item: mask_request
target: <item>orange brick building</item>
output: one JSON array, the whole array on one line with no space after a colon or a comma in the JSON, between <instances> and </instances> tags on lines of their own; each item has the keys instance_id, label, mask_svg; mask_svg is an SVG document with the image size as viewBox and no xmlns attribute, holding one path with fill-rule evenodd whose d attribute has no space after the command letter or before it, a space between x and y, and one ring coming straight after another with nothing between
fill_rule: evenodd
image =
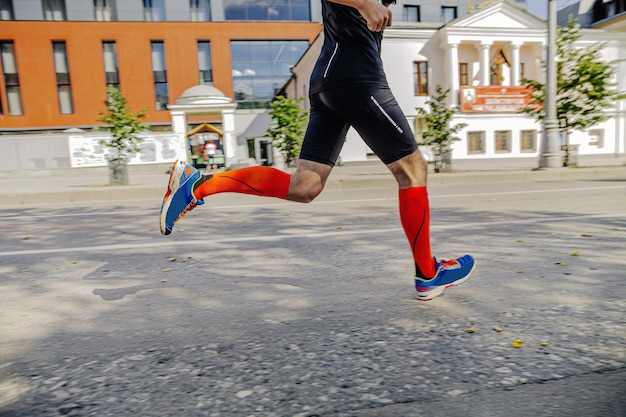
<instances>
[{"instance_id":1,"label":"orange brick building","mask_svg":"<svg viewBox=\"0 0 626 417\"><path fill-rule=\"evenodd\" d=\"M7 20L0 22L0 43L4 66L4 76L0 81L0 132L37 131L56 131L73 127L89 128L97 123L98 111L104 110L107 82L103 52L103 42L112 41L116 44L118 82L132 109L148 108L147 124L170 124L170 114L165 108L157 110L155 105L154 68L151 43L156 41L164 45L164 58L167 71L167 86L170 104L189 87L199 84L198 40L210 41L212 85L234 99L231 53L231 40L292 40L312 42L321 32L321 24L314 22L202 22L32 21ZM71 112L61 111L59 93L63 84L71 87ZM55 42L63 46L66 62L65 74L55 67L55 54L53 50ZM17 92L20 102L12 102L14 109L10 109L10 92Z\"/></svg>"}]
</instances>

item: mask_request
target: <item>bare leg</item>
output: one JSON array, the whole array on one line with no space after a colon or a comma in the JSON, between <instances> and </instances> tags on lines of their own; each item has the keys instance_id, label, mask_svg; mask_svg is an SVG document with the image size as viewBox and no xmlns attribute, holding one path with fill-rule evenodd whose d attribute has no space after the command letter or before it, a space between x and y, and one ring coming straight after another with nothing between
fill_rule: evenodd
<instances>
[{"instance_id":1,"label":"bare leg","mask_svg":"<svg viewBox=\"0 0 626 417\"><path fill-rule=\"evenodd\" d=\"M412 187L425 187L427 184L427 163L423 158L421 152L418 150L412 154L406 156L399 160L389 164L387 166L395 177L398 183L400 189Z\"/></svg>"},{"instance_id":2,"label":"bare leg","mask_svg":"<svg viewBox=\"0 0 626 417\"><path fill-rule=\"evenodd\" d=\"M305 203L309 203L321 193L325 185L326 181L332 170L331 166L324 164L306 160L300 159L297 166L296 171L292 174L287 195L287 200Z\"/></svg>"}]
</instances>

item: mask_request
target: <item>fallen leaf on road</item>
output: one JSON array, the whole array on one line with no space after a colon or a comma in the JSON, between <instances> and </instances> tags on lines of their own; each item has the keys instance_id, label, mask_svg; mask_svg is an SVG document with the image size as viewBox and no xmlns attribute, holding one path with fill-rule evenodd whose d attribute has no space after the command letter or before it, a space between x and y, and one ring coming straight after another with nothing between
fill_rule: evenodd
<instances>
[{"instance_id":1,"label":"fallen leaf on road","mask_svg":"<svg viewBox=\"0 0 626 417\"><path fill-rule=\"evenodd\" d=\"M579 255L579 251L575 251L571 253L571 256L577 256Z\"/></svg>"},{"instance_id":2,"label":"fallen leaf on road","mask_svg":"<svg viewBox=\"0 0 626 417\"><path fill-rule=\"evenodd\" d=\"M503 329L498 327L494 327L493 330L498 333L500 333L504 330Z\"/></svg>"},{"instance_id":3,"label":"fallen leaf on road","mask_svg":"<svg viewBox=\"0 0 626 417\"><path fill-rule=\"evenodd\" d=\"M467 333L474 333L475 331L475 327L471 327L464 330Z\"/></svg>"},{"instance_id":4,"label":"fallen leaf on road","mask_svg":"<svg viewBox=\"0 0 626 417\"><path fill-rule=\"evenodd\" d=\"M176 258L174 257L168 258L168 261L171 262L175 262L176 260Z\"/></svg>"},{"instance_id":5,"label":"fallen leaf on road","mask_svg":"<svg viewBox=\"0 0 626 417\"><path fill-rule=\"evenodd\" d=\"M164 267L163 272L171 272L172 270L172 268L165 268Z\"/></svg>"},{"instance_id":6,"label":"fallen leaf on road","mask_svg":"<svg viewBox=\"0 0 626 417\"><path fill-rule=\"evenodd\" d=\"M556 265L565 266L569 265L568 264L567 262L557 261L559 262L555 262Z\"/></svg>"},{"instance_id":7,"label":"fallen leaf on road","mask_svg":"<svg viewBox=\"0 0 626 417\"><path fill-rule=\"evenodd\" d=\"M512 346L515 348L521 348L523 346L523 342L519 340L513 340L512 342Z\"/></svg>"},{"instance_id":8,"label":"fallen leaf on road","mask_svg":"<svg viewBox=\"0 0 626 417\"><path fill-rule=\"evenodd\" d=\"M540 345L540 346L545 347L549 345L549 343L547 342L542 342Z\"/></svg>"},{"instance_id":9,"label":"fallen leaf on road","mask_svg":"<svg viewBox=\"0 0 626 417\"><path fill-rule=\"evenodd\" d=\"M518 275L519 274L522 274L524 271L520 269L521 270L517 270Z\"/></svg>"},{"instance_id":10,"label":"fallen leaf on road","mask_svg":"<svg viewBox=\"0 0 626 417\"><path fill-rule=\"evenodd\" d=\"M522 239L518 239L517 241L516 239L516 242L521 243L524 241Z\"/></svg>"}]
</instances>

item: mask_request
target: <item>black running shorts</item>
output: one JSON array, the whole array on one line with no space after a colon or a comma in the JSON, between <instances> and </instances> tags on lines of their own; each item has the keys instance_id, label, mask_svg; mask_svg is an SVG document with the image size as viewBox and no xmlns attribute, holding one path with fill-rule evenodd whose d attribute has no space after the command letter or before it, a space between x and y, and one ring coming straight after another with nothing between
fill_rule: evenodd
<instances>
[{"instance_id":1,"label":"black running shorts","mask_svg":"<svg viewBox=\"0 0 626 417\"><path fill-rule=\"evenodd\" d=\"M310 117L301 152L300 158L307 160L334 166L345 141L346 134L350 126L354 127L366 143L385 164L394 162L416 151L417 147L413 134L405 117L388 86L361 84L352 84L328 89L312 95L310 99L311 104Z\"/></svg>"}]
</instances>

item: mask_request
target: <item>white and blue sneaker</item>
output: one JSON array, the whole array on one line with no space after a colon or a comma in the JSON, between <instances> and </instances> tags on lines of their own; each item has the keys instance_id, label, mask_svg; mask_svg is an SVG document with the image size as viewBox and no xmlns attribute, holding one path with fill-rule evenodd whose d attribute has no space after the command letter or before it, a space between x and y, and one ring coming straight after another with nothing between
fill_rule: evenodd
<instances>
[{"instance_id":1,"label":"white and blue sneaker","mask_svg":"<svg viewBox=\"0 0 626 417\"><path fill-rule=\"evenodd\" d=\"M446 261L436 261L436 265L437 271L434 277L430 279L415 277L415 283L417 294L417 299L424 301L430 300L440 295L445 289L459 285L468 280L475 268L476 264L474 258L468 254L464 256Z\"/></svg>"},{"instance_id":2,"label":"white and blue sneaker","mask_svg":"<svg viewBox=\"0 0 626 417\"><path fill-rule=\"evenodd\" d=\"M202 178L202 174L194 167L183 162L177 160L174 164L170 175L168 188L164 197L160 214L160 230L163 235L169 235L172 231L174 224L184 216L189 211L199 205L203 204L204 200L197 200L193 193L194 186L197 181Z\"/></svg>"}]
</instances>

